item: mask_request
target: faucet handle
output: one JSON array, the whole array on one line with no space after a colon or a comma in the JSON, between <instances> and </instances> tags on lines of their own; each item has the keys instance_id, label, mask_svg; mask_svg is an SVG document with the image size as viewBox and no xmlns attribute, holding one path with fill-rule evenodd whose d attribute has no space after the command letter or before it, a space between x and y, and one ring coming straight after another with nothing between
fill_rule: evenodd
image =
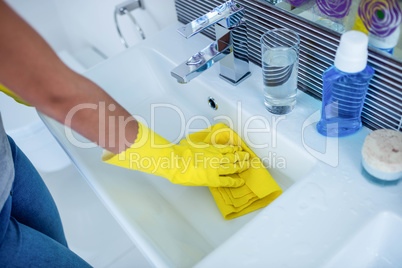
<instances>
[{"instance_id":1,"label":"faucet handle","mask_svg":"<svg viewBox=\"0 0 402 268\"><path fill-rule=\"evenodd\" d=\"M244 7L237 3L231 0L229 0L214 9L206 14L198 18L182 27L177 30L180 34L186 38L188 38L219 22L222 26L226 28L230 28L239 24L244 16Z\"/></svg>"}]
</instances>

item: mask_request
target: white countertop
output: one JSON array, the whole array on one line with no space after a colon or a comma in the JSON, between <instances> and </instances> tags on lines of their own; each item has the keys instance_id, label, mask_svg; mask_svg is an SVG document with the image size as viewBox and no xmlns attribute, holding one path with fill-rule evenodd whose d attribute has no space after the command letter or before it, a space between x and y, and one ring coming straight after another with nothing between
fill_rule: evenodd
<instances>
[{"instance_id":1,"label":"white countertop","mask_svg":"<svg viewBox=\"0 0 402 268\"><path fill-rule=\"evenodd\" d=\"M269 114L264 108L262 98L262 81L260 68L251 63L252 76L235 88L218 78L218 68L212 67L186 85L179 85L170 75L170 70L210 42L206 37L199 35L187 40L175 33L180 24L169 27L157 35L91 69L85 75L100 85L129 111L146 121L150 120L153 112L157 111L154 129L169 140L181 135L177 131L182 116L187 123L195 116L205 117L212 123L222 120L222 115L235 121L234 128L244 139L246 134L242 130L248 120L254 118L253 127L261 129L265 122L272 128L266 133L251 133L249 141L254 143L269 143L268 148L253 150L262 158L274 152L274 160L282 157L286 162L286 168L269 169L273 177L284 190L283 194L267 207L233 220L225 221L219 213L207 188L174 185L162 178L105 164L100 161L101 149L96 147L84 149L76 147L67 139L64 127L47 117L42 117L46 124L109 210L148 259L157 267L294 267L394 267L402 264L402 255L398 251L402 246L402 182L384 183L376 181L363 170L361 164L361 148L365 137L370 131L364 127L357 133L348 137L336 139L323 137L314 128L320 114L321 103L302 92L298 92L296 109L283 118ZM215 112L208 107L207 100L211 95L220 107ZM160 110L151 110L152 104L157 106Z\"/></svg>"}]
</instances>

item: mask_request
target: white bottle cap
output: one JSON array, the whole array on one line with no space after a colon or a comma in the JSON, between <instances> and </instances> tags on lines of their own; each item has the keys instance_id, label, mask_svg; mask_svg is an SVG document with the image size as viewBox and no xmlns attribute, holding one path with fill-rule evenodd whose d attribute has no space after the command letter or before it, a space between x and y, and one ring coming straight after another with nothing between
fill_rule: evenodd
<instances>
[{"instance_id":1,"label":"white bottle cap","mask_svg":"<svg viewBox=\"0 0 402 268\"><path fill-rule=\"evenodd\" d=\"M356 73L364 70L367 64L368 52L368 36L362 32L351 30L353 31L348 31L342 34L339 46L337 50L334 63L336 68L344 72L351 73Z\"/></svg>"},{"instance_id":2,"label":"white bottle cap","mask_svg":"<svg viewBox=\"0 0 402 268\"><path fill-rule=\"evenodd\" d=\"M386 37L379 37L371 33L369 33L369 42L372 46L383 49L389 49L394 48L397 44L399 40L400 32L400 26L398 26L391 35L390 35Z\"/></svg>"}]
</instances>

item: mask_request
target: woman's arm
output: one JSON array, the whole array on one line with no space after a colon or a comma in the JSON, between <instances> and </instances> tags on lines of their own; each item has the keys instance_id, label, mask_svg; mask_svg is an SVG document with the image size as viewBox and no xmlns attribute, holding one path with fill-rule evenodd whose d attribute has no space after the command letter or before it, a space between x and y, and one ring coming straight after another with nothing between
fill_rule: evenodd
<instances>
[{"instance_id":1,"label":"woman's arm","mask_svg":"<svg viewBox=\"0 0 402 268\"><path fill-rule=\"evenodd\" d=\"M98 107L97 109L79 109L72 118L71 128L100 146L114 153L124 152L135 141L138 130L138 123L130 114L96 84L69 69L57 56L43 38L12 10L5 2L0 0L0 82L43 113L64 124L67 114L80 104L89 104L89 107ZM99 114L99 106L102 102L105 106L105 118L100 118ZM129 121L123 131L119 131L119 119ZM111 117L116 124L108 124ZM108 107L115 107L114 111Z\"/></svg>"}]
</instances>

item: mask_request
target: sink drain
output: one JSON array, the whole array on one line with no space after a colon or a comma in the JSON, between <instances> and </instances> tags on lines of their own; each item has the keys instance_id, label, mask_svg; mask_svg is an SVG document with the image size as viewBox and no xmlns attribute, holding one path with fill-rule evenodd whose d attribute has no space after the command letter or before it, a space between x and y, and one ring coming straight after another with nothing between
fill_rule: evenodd
<instances>
[{"instance_id":1,"label":"sink drain","mask_svg":"<svg viewBox=\"0 0 402 268\"><path fill-rule=\"evenodd\" d=\"M218 106L214 99L211 97L208 98L208 103L211 108L215 110L219 109L218 108Z\"/></svg>"}]
</instances>

